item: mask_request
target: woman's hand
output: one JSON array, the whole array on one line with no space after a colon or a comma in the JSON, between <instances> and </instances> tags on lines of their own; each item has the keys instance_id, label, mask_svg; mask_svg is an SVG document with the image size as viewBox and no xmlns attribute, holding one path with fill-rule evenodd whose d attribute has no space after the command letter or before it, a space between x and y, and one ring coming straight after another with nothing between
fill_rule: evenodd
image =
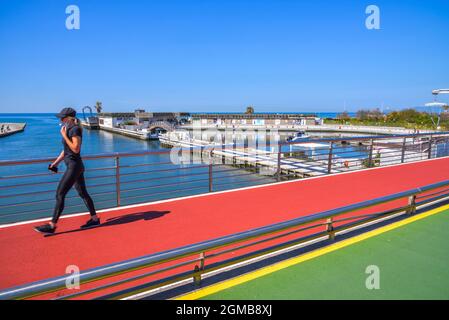
<instances>
[{"instance_id":1,"label":"woman's hand","mask_svg":"<svg viewBox=\"0 0 449 320\"><path fill-rule=\"evenodd\" d=\"M59 162L59 159L56 159L55 162L54 161L51 165L50 163L50 167L55 168L57 168L59 164L60 160Z\"/></svg>"},{"instance_id":2,"label":"woman's hand","mask_svg":"<svg viewBox=\"0 0 449 320\"><path fill-rule=\"evenodd\" d=\"M63 138L65 139L67 138L67 134L66 127L64 126L62 126L60 132Z\"/></svg>"},{"instance_id":3,"label":"woman's hand","mask_svg":"<svg viewBox=\"0 0 449 320\"><path fill-rule=\"evenodd\" d=\"M55 160L50 166L53 167L58 167L59 163L63 160L64 156L64 150L62 150L62 151L59 155Z\"/></svg>"}]
</instances>

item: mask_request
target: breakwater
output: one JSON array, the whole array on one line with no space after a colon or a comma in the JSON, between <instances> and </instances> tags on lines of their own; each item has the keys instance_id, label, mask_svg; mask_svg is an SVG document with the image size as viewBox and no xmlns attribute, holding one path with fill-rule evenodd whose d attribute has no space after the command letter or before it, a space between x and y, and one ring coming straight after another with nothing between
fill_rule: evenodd
<instances>
[{"instance_id":1,"label":"breakwater","mask_svg":"<svg viewBox=\"0 0 449 320\"><path fill-rule=\"evenodd\" d=\"M3 137L4 137L17 133L24 131L25 127L26 127L26 123L0 123L0 138Z\"/></svg>"}]
</instances>

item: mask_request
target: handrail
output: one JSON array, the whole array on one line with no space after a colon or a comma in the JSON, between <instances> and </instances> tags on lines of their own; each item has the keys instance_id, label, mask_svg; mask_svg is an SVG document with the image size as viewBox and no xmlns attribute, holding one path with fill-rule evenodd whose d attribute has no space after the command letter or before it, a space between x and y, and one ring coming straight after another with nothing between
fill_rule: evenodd
<instances>
[{"instance_id":1,"label":"handrail","mask_svg":"<svg viewBox=\"0 0 449 320\"><path fill-rule=\"evenodd\" d=\"M385 196L310 215L242 232L166 251L103 266L87 270L80 273L79 278L81 284L98 280L108 277L159 264L180 259L185 257L260 237L311 223L319 220L328 219L344 214L360 210L381 204L408 197L416 199L416 195L429 191L444 187L449 186L449 180L445 180L440 182ZM0 292L0 299L14 299L27 298L46 293L57 291L66 287L66 281L69 276L62 276L11 288ZM410 206L417 206L414 203Z\"/></svg>"},{"instance_id":2,"label":"handrail","mask_svg":"<svg viewBox=\"0 0 449 320\"><path fill-rule=\"evenodd\" d=\"M83 160L92 160L110 158L112 159L118 157L135 157L149 155L168 154L172 151L169 150L157 151L151 150L153 151L141 151L121 152L105 153L101 154L89 155L82 155ZM52 161L54 161L54 157L49 158L42 158L19 160L0 160L0 166L17 165L31 164L42 163ZM189 149L205 149L212 148L212 146L196 146L192 147L187 148ZM235 146L235 144L229 144L229 146Z\"/></svg>"},{"instance_id":3,"label":"handrail","mask_svg":"<svg viewBox=\"0 0 449 320\"><path fill-rule=\"evenodd\" d=\"M412 138L426 136L434 136L432 137L443 135L449 135L449 131L445 131L443 132L423 133L409 134L387 135L381 135L359 136L347 137L325 138L310 138L301 140L301 143L314 142L330 142L341 141L368 140L374 139L377 140L401 138ZM283 145L298 144L298 142L282 142L281 144Z\"/></svg>"}]
</instances>

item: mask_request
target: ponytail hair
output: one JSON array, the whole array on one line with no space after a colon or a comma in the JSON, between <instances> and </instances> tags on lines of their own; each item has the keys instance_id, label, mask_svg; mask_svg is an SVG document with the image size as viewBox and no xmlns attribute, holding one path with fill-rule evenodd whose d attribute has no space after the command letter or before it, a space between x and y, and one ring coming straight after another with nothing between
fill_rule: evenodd
<instances>
[{"instance_id":1,"label":"ponytail hair","mask_svg":"<svg viewBox=\"0 0 449 320\"><path fill-rule=\"evenodd\" d=\"M81 122L79 118L75 117L68 117L75 125L79 126L80 130L82 131L83 129L81 125Z\"/></svg>"},{"instance_id":2,"label":"ponytail hair","mask_svg":"<svg viewBox=\"0 0 449 320\"><path fill-rule=\"evenodd\" d=\"M83 130L83 127L82 127L80 119L75 117L74 121L75 123L79 128L82 134Z\"/></svg>"}]
</instances>

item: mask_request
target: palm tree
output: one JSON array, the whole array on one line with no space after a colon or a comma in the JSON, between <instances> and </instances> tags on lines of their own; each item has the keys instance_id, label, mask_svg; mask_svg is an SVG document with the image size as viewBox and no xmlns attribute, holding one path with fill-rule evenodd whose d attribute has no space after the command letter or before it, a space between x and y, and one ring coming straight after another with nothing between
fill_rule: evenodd
<instances>
[{"instance_id":1,"label":"palm tree","mask_svg":"<svg viewBox=\"0 0 449 320\"><path fill-rule=\"evenodd\" d=\"M252 106L248 106L246 110L246 114L253 114L254 112L254 108Z\"/></svg>"},{"instance_id":2,"label":"palm tree","mask_svg":"<svg viewBox=\"0 0 449 320\"><path fill-rule=\"evenodd\" d=\"M102 102L98 101L97 101L95 105L95 106L97 113L101 113L102 111Z\"/></svg>"}]
</instances>

